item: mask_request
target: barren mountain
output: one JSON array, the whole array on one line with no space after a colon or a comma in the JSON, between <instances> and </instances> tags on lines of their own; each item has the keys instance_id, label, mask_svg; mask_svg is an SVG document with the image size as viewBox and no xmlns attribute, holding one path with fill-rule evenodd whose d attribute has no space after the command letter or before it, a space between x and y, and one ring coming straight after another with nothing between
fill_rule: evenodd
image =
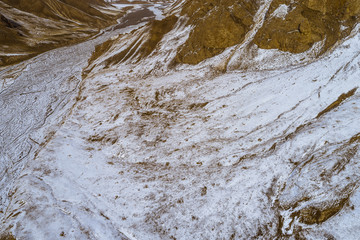
<instances>
[{"instance_id":1,"label":"barren mountain","mask_svg":"<svg viewBox=\"0 0 360 240\"><path fill-rule=\"evenodd\" d=\"M24 0L0 0L0 7L0 66L5 66L27 59L45 51L58 47L78 42L88 38L98 33L104 27L115 24L117 19L123 13L98 0L80 0L76 1L68 0L36 0L32 1Z\"/></svg>"},{"instance_id":2,"label":"barren mountain","mask_svg":"<svg viewBox=\"0 0 360 240\"><path fill-rule=\"evenodd\" d=\"M360 232L360 152L360 107L359 103L360 49L360 0L323 1L239 0L118 1L111 4L98 1L53 1L74 10L51 10L50 0L35 7L24 1L2 1L2 23L7 31L4 38L15 35L19 42L7 41L7 52L18 50L32 41L39 43L21 21L11 15L21 10L40 23L46 38L52 37L52 26L45 21L58 24L65 21L70 24L56 27L72 35L62 48L56 43L35 57L3 68L0 73L2 84L0 91L0 234L5 239L269 239L358 239ZM84 38L72 26L82 26L87 30Z\"/></svg>"}]
</instances>

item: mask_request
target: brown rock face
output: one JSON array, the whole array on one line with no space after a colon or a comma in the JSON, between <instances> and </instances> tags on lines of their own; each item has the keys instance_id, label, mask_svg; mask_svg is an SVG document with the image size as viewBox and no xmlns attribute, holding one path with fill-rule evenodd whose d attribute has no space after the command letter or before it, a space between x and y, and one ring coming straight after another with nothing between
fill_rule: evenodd
<instances>
[{"instance_id":1,"label":"brown rock face","mask_svg":"<svg viewBox=\"0 0 360 240\"><path fill-rule=\"evenodd\" d=\"M325 40L324 45L319 53L321 54L336 43L340 39L348 35L351 31L355 23L359 20L360 8L360 0L302 0L298 1L282 0L274 0L271 4L270 8L266 16L264 24L257 34L254 41L260 48L269 49L277 49L294 53L301 53L311 48L313 44L319 41ZM285 11L285 14L280 13Z\"/></svg>"},{"instance_id":2,"label":"brown rock face","mask_svg":"<svg viewBox=\"0 0 360 240\"><path fill-rule=\"evenodd\" d=\"M206 59L214 56L224 51L228 47L241 43L244 39L245 35L250 29L253 22L253 18L259 7L258 1L242 0L243 1L227 0L223 1L217 0L197 0L193 1L187 1L182 10L181 15L185 15L189 17L189 24L193 25L194 27L188 39L178 52L176 59L177 62L192 64L196 64Z\"/></svg>"},{"instance_id":3,"label":"brown rock face","mask_svg":"<svg viewBox=\"0 0 360 240\"><path fill-rule=\"evenodd\" d=\"M261 48L268 49L277 49L294 53L301 53L311 48L314 43L324 40L324 44L318 53L321 54L332 46L339 40L349 35L354 26L359 21L360 7L360 0L273 0L265 17L264 24L257 33L253 42ZM250 30L254 23L254 16L259 8L259 2L246 0L238 1L230 0L222 1L210 0L212 1L198 0L193 1L186 1L183 7L181 14L189 17L189 24L193 25L194 27L187 41L178 51L176 61L181 63L196 64L206 59L214 56L222 52L226 48L241 43L244 39L246 33Z\"/></svg>"}]
</instances>

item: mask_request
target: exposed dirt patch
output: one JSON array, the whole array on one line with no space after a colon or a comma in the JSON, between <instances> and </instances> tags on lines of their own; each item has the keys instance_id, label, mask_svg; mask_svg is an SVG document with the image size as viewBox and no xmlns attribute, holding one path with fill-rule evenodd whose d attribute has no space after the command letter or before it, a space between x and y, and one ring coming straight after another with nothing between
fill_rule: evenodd
<instances>
[{"instance_id":1,"label":"exposed dirt patch","mask_svg":"<svg viewBox=\"0 0 360 240\"><path fill-rule=\"evenodd\" d=\"M344 206L348 201L348 197L336 202L329 206L319 207L319 208L311 206L307 208L301 209L300 211L293 214L293 217L298 217L300 221L306 224L318 224L324 222L334 215L338 213Z\"/></svg>"},{"instance_id":2,"label":"exposed dirt patch","mask_svg":"<svg viewBox=\"0 0 360 240\"><path fill-rule=\"evenodd\" d=\"M116 25L114 29L121 29L128 26L135 25L143 21L144 18L151 18L155 16L153 12L146 8L143 8L137 11L127 14L124 18L121 19L121 23L117 25Z\"/></svg>"},{"instance_id":3,"label":"exposed dirt patch","mask_svg":"<svg viewBox=\"0 0 360 240\"><path fill-rule=\"evenodd\" d=\"M9 234L1 234L0 236L0 240L16 240L16 239L13 235L8 233Z\"/></svg>"},{"instance_id":4,"label":"exposed dirt patch","mask_svg":"<svg viewBox=\"0 0 360 240\"><path fill-rule=\"evenodd\" d=\"M357 90L357 88L354 88L348 92L340 95L336 101L335 101L322 111L318 114L316 118L318 118L330 111L336 108L343 102L350 97L354 95Z\"/></svg>"}]
</instances>

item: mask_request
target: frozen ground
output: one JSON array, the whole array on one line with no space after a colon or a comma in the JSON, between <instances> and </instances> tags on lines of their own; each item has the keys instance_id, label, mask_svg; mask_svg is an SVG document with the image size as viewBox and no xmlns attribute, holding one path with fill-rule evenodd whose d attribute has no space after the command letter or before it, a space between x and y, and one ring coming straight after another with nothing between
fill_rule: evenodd
<instances>
[{"instance_id":1,"label":"frozen ground","mask_svg":"<svg viewBox=\"0 0 360 240\"><path fill-rule=\"evenodd\" d=\"M171 56L172 31L166 36L159 55L154 55L136 65L125 63L102 70L100 58L87 78L82 78L81 71L85 68L94 45L118 33L110 32L85 43L52 51L0 73L7 84L0 93L1 125L1 189L2 203L0 227L22 239L243 239L356 239L360 233L359 153L360 129L359 83L360 69L360 34L357 28L351 36L330 53L315 61L296 61L304 56L290 57L280 52L261 50L249 63L249 70L228 70L225 74L213 70L221 57L216 57L195 67L181 66L165 71L161 62ZM176 44L181 44L181 34L186 35L187 30L178 25ZM283 63L287 58L291 66L278 65L274 58ZM230 64L241 56L241 46ZM230 49L221 56L226 56L234 49ZM132 27L118 32L130 31Z\"/></svg>"}]
</instances>

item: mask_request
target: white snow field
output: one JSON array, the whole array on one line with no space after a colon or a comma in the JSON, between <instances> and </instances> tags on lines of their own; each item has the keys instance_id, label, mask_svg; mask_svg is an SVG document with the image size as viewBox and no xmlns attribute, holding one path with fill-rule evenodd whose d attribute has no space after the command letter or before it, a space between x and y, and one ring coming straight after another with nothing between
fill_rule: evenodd
<instances>
[{"instance_id":1,"label":"white snow field","mask_svg":"<svg viewBox=\"0 0 360 240\"><path fill-rule=\"evenodd\" d=\"M121 45L88 65L88 61L95 45L113 37L126 38L133 29L143 30L144 23L122 29L107 31L87 42L50 51L0 72L3 84L0 94L0 220L0 229L11 233L18 239L131 239L144 240L167 239L311 239L358 239L360 232L360 194L359 190L360 170L359 152L360 132L360 30L356 27L350 36L319 58L314 59L312 51L296 55L273 50L249 49L256 54L251 55L241 46L231 47L222 54L194 66L187 65L169 66L169 62L174 56L176 47L182 44L190 29L179 24L164 37L156 51L147 58L136 63L129 61L105 68L101 64L107 57L121 51ZM311 215L325 214L326 221L311 223ZM226 73L218 70L224 59L231 55ZM287 13L285 8L277 13L277 18ZM81 74L85 68L89 74Z\"/></svg>"}]
</instances>

